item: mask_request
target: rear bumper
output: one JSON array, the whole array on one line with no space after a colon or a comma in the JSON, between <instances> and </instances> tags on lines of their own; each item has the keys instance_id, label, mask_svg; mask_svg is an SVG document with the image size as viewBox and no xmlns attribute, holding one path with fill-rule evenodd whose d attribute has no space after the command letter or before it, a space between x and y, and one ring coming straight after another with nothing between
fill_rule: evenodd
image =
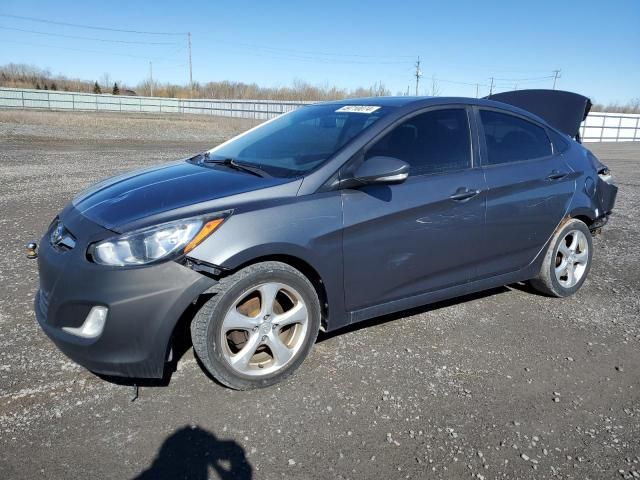
<instances>
[{"instance_id":1,"label":"rear bumper","mask_svg":"<svg viewBox=\"0 0 640 480\"><path fill-rule=\"evenodd\" d=\"M616 198L617 196L618 188L615 184L605 181L598 177L598 181L596 191L597 198L600 204L601 208L601 212L602 216L608 216L612 211L615 205Z\"/></svg>"},{"instance_id":2,"label":"rear bumper","mask_svg":"<svg viewBox=\"0 0 640 480\"><path fill-rule=\"evenodd\" d=\"M34 303L37 320L43 330L62 352L75 362L94 372L107 375L141 378L158 378L162 377L172 334L177 321L192 301L216 282L173 261L140 268L113 268L96 265L88 261L83 253L87 247L80 242L73 250L61 252L53 248L45 235L40 246L38 260L40 284ZM63 327L80 327L93 306L108 307L104 328L96 338L85 338L66 332ZM81 238L78 222L73 222L72 232Z\"/></svg>"},{"instance_id":3,"label":"rear bumper","mask_svg":"<svg viewBox=\"0 0 640 480\"><path fill-rule=\"evenodd\" d=\"M596 188L595 195L597 201L596 205L599 206L595 209L596 217L589 227L592 233L600 233L602 229L608 222L613 209L615 205L618 189L616 185L599 177Z\"/></svg>"}]
</instances>

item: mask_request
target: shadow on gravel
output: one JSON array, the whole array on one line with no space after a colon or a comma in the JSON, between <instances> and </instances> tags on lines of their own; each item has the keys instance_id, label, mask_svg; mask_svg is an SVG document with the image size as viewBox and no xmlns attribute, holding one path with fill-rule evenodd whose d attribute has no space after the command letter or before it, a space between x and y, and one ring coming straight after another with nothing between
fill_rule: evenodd
<instances>
[{"instance_id":1,"label":"shadow on gravel","mask_svg":"<svg viewBox=\"0 0 640 480\"><path fill-rule=\"evenodd\" d=\"M132 480L161 480L165 479L206 480L210 478L223 479L248 480L252 478L253 469L246 457L244 449L236 442L232 440L218 440L214 434L199 427L184 427L178 430L165 440L152 464ZM210 477L210 471L214 471L214 476Z\"/></svg>"}]
</instances>

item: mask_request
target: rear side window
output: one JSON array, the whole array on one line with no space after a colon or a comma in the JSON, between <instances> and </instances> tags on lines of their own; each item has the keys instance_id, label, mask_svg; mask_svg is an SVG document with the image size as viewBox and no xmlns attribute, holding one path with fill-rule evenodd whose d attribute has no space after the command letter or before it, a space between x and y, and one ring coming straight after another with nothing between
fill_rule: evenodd
<instances>
[{"instance_id":1,"label":"rear side window","mask_svg":"<svg viewBox=\"0 0 640 480\"><path fill-rule=\"evenodd\" d=\"M396 127L371 147L366 154L366 158L377 156L386 156L398 158L410 164L410 175L421 175L459 170L471 167L471 146L469 126L466 110L462 108L453 108L426 112L413 117Z\"/></svg>"},{"instance_id":2,"label":"rear side window","mask_svg":"<svg viewBox=\"0 0 640 480\"><path fill-rule=\"evenodd\" d=\"M569 147L569 137L561 134L553 130L549 129L548 132L553 144L554 150L556 154L565 152Z\"/></svg>"},{"instance_id":3,"label":"rear side window","mask_svg":"<svg viewBox=\"0 0 640 480\"><path fill-rule=\"evenodd\" d=\"M481 110L480 115L484 130L488 156L484 163L492 165L508 163L545 157L552 154L551 143L544 129L530 122L515 116L488 110Z\"/></svg>"}]
</instances>

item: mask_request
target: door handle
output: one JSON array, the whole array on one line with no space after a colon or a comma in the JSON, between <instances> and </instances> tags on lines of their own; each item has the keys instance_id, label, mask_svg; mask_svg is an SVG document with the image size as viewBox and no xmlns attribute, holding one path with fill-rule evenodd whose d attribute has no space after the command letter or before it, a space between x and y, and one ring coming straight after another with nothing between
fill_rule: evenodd
<instances>
[{"instance_id":1,"label":"door handle","mask_svg":"<svg viewBox=\"0 0 640 480\"><path fill-rule=\"evenodd\" d=\"M550 181L559 180L567 176L568 174L567 172L563 172L556 170L554 170L545 178Z\"/></svg>"},{"instance_id":2,"label":"door handle","mask_svg":"<svg viewBox=\"0 0 640 480\"><path fill-rule=\"evenodd\" d=\"M455 201L464 201L476 196L480 193L480 191L466 188L460 188L453 194L449 198Z\"/></svg>"}]
</instances>

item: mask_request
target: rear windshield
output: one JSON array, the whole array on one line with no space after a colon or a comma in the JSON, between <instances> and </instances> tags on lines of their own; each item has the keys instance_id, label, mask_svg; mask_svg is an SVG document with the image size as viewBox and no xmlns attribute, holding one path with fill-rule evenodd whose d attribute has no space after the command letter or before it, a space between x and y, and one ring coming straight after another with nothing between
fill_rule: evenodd
<instances>
[{"instance_id":1,"label":"rear windshield","mask_svg":"<svg viewBox=\"0 0 640 480\"><path fill-rule=\"evenodd\" d=\"M208 155L212 159L233 159L240 163L254 165L274 176L285 177L299 176L314 169L328 159L355 137L391 111L394 107L327 105L306 106L272 120L211 150Z\"/></svg>"}]
</instances>

